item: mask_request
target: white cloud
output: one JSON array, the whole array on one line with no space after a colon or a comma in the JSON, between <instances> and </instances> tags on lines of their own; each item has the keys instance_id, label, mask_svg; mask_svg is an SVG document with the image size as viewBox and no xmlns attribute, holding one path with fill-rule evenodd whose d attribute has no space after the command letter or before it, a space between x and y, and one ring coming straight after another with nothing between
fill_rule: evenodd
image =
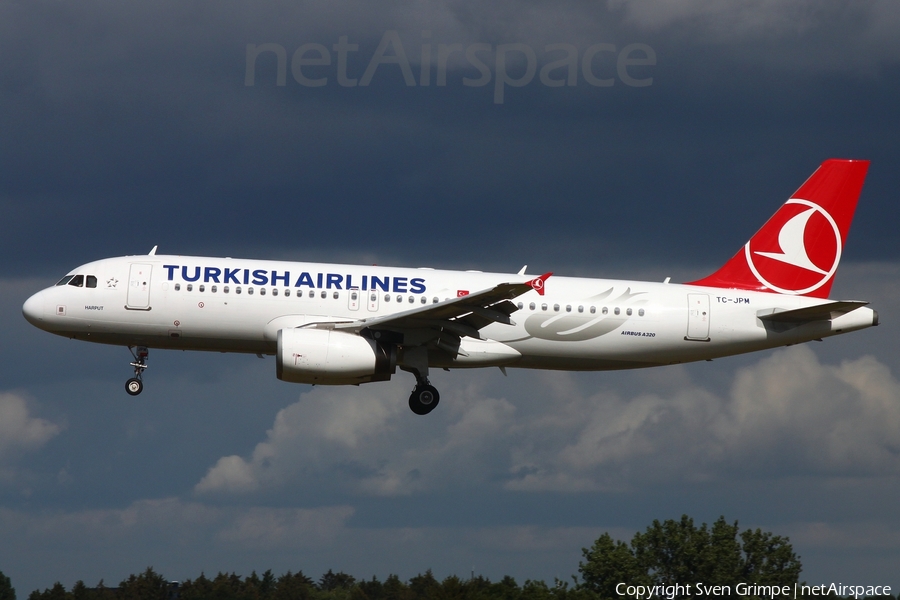
<instances>
[{"instance_id":1,"label":"white cloud","mask_svg":"<svg viewBox=\"0 0 900 600\"><path fill-rule=\"evenodd\" d=\"M822 365L809 348L803 347L777 353L751 368L741 371L736 378L727 411L717 423L717 433L721 438L731 440L733 454L756 451L758 457L808 470L834 474L880 475L900 473L900 383L891 374L888 368L871 356L845 361L835 368Z\"/></svg>"},{"instance_id":2,"label":"white cloud","mask_svg":"<svg viewBox=\"0 0 900 600\"><path fill-rule=\"evenodd\" d=\"M834 365L823 365L807 345L778 351L737 372L728 392L717 393L691 382L683 368L665 369L645 378L654 389L629 393L608 388L598 392L580 391L573 374L539 373L504 381L501 389L516 401L493 397L487 389L490 376L474 377L465 389L447 388L438 411L423 419L410 415L403 401L405 390L396 382L353 389L317 388L279 413L271 430L249 457L230 456L220 459L194 489L199 494L269 491L291 486L316 485L363 495L390 496L490 485L521 491L587 491L631 489L648 482L718 480L751 475L882 476L900 474L900 384L885 365L868 356Z\"/></svg>"},{"instance_id":3,"label":"white cloud","mask_svg":"<svg viewBox=\"0 0 900 600\"><path fill-rule=\"evenodd\" d=\"M47 420L31 416L27 403L21 396L11 393L0 393L0 458L18 451L30 451L38 449L51 439L60 433L62 427Z\"/></svg>"},{"instance_id":4,"label":"white cloud","mask_svg":"<svg viewBox=\"0 0 900 600\"><path fill-rule=\"evenodd\" d=\"M317 388L303 395L300 401L280 411L264 442L259 443L248 458L233 456L221 458L195 487L195 492L249 492L300 483L312 478L327 476L328 485L370 495L392 496L439 488L447 481L483 480L502 466L504 447L509 441L515 408L506 400L482 397L477 386L447 390L440 408L452 420L415 417L407 408L408 382L400 377L389 384L379 384L357 388Z\"/></svg>"},{"instance_id":5,"label":"white cloud","mask_svg":"<svg viewBox=\"0 0 900 600\"><path fill-rule=\"evenodd\" d=\"M602 393L583 400L572 400L569 408L584 413L584 422L559 428L549 433L570 440L542 452L522 453L515 468L528 474L507 483L508 488L525 490L629 488L642 482L674 479L701 480L757 475L770 476L797 474L832 476L876 476L900 474L900 383L873 356L847 361L838 366L823 365L807 346L777 351L737 373L731 391L723 398L693 384L666 394L647 394L624 400L619 394ZM591 404L604 408L590 411Z\"/></svg>"}]
</instances>

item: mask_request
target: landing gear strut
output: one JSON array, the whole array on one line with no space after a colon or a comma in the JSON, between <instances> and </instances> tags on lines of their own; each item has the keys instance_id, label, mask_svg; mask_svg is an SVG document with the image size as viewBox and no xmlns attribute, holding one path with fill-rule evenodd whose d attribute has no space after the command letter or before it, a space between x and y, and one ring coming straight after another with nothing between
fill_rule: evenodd
<instances>
[{"instance_id":1,"label":"landing gear strut","mask_svg":"<svg viewBox=\"0 0 900 600\"><path fill-rule=\"evenodd\" d=\"M427 349L423 346L404 348L402 369L412 373L416 378L416 385L409 398L409 407L416 415L425 415L431 412L439 403L439 394L436 388L429 383L428 376L428 358Z\"/></svg>"},{"instance_id":2,"label":"landing gear strut","mask_svg":"<svg viewBox=\"0 0 900 600\"><path fill-rule=\"evenodd\" d=\"M136 396L141 393L143 389L142 376L143 371L149 366L146 364L149 354L149 350L145 347L140 347L134 348L129 345L129 349L135 361L129 364L134 368L134 377L127 380L125 387L128 394L132 396Z\"/></svg>"}]
</instances>

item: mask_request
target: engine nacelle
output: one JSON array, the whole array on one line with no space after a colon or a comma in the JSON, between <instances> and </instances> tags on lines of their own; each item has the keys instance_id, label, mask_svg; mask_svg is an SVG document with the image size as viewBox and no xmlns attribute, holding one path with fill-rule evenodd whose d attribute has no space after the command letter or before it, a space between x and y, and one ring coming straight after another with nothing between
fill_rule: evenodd
<instances>
[{"instance_id":1,"label":"engine nacelle","mask_svg":"<svg viewBox=\"0 0 900 600\"><path fill-rule=\"evenodd\" d=\"M389 380L396 369L397 352L395 346L389 346L354 334L325 329L290 328L279 330L277 339L276 370L278 379L289 382L325 385L342 385Z\"/></svg>"}]
</instances>

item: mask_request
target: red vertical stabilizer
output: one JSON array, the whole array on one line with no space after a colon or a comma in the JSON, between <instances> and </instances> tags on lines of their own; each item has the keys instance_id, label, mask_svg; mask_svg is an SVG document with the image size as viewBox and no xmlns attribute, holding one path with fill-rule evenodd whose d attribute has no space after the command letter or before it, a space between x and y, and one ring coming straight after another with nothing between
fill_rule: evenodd
<instances>
[{"instance_id":1,"label":"red vertical stabilizer","mask_svg":"<svg viewBox=\"0 0 900 600\"><path fill-rule=\"evenodd\" d=\"M828 297L840 259L870 161L830 159L823 163L812 175L745 245L737 254L715 273L688 284L714 287L752 290L824 298Z\"/></svg>"}]
</instances>

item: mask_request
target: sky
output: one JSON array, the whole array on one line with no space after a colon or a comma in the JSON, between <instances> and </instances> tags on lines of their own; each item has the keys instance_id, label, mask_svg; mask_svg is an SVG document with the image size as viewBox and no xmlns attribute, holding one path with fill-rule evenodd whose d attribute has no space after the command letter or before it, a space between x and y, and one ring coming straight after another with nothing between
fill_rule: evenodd
<instances>
[{"instance_id":1,"label":"sky","mask_svg":"<svg viewBox=\"0 0 900 600\"><path fill-rule=\"evenodd\" d=\"M363 578L424 573L553 580L576 575L582 549L606 531L625 541L657 519L730 520L790 537L809 582L900 586L900 357L900 244L896 243L900 113L900 5L890 0L391 1L167 0L152 2L0 0L0 567L22 596L57 582L115 583L150 566L174 581L222 571L303 571L316 579L329 568ZM409 376L356 388L296 386L276 381L272 357L151 351L143 395L131 399L122 388L131 371L127 349L65 340L34 329L20 316L23 300L84 262L125 254L166 253L487 270L638 279L692 281L724 263L827 157L872 160L832 297L869 300L882 318L879 327L807 345L696 364L633 372L573 373L491 369L434 373L442 406L425 419L408 411Z\"/></svg>"}]
</instances>

